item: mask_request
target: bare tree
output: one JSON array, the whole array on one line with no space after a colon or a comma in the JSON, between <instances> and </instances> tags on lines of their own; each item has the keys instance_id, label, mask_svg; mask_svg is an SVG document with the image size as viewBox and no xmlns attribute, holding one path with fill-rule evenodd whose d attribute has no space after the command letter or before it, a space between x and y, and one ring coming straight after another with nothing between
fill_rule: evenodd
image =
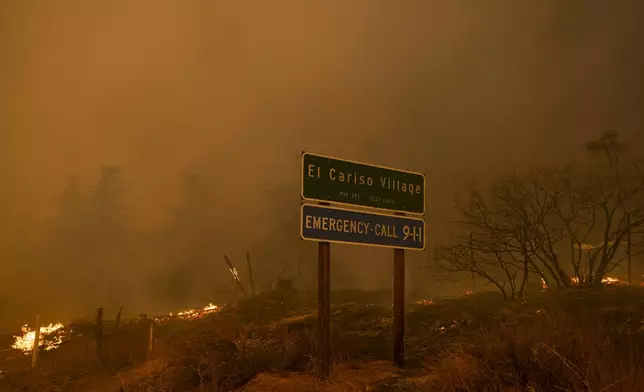
<instances>
[{"instance_id":1,"label":"bare tree","mask_svg":"<svg viewBox=\"0 0 644 392\"><path fill-rule=\"evenodd\" d=\"M444 246L439 253L441 260L449 266L448 270L476 273L494 284L508 297L521 296L530 273L536 273L549 287L592 286L600 286L608 273L619 267L628 255L621 250L629 235L644 225L644 171L640 164L623 156L626 144L620 141L618 132L609 131L596 141L587 144L590 151L605 158L590 166L555 170L535 169L523 174L515 173L494 183L485 194L474 186L469 187L465 198L456 203L462 219L458 223L474 240L465 241L461 239Z\"/></svg>"},{"instance_id":2,"label":"bare tree","mask_svg":"<svg viewBox=\"0 0 644 392\"><path fill-rule=\"evenodd\" d=\"M482 277L500 289L503 294L509 298L522 297L530 275L535 274L549 284L554 282L559 286L569 286L572 282L561 266L559 255L556 250L557 245L562 239L560 233L553 229L548 217L552 216L553 208L552 200L544 192L544 187L540 177L534 174L521 177L514 173L510 177L491 186L485 195L475 186L468 187L465 198L455 202L462 218L456 223L469 233L467 241L461 240L443 247L439 254L445 271L469 271ZM459 254L466 257L456 258Z\"/></svg>"},{"instance_id":3,"label":"bare tree","mask_svg":"<svg viewBox=\"0 0 644 392\"><path fill-rule=\"evenodd\" d=\"M516 258L514 252L508 252L506 245L501 238L492 238L482 234L476 236L470 235L458 238L438 249L437 254L439 270L449 273L456 273L467 272L480 277L497 288L506 299L516 299L522 296L527 279L522 261Z\"/></svg>"},{"instance_id":4,"label":"bare tree","mask_svg":"<svg viewBox=\"0 0 644 392\"><path fill-rule=\"evenodd\" d=\"M627 145L619 140L619 133L615 131L607 131L601 138L588 144L590 151L605 158L593 166L588 170L585 190L587 203L592 209L592 219L588 220L593 224L594 230L590 231L589 237L594 240L597 245L586 246L587 252L588 276L587 285L601 285L604 276L616 268L621 266L621 262L628 256L622 251L629 233L631 233L644 225L644 169L640 163L633 160L624 155ZM577 240L579 252L584 250L581 242Z\"/></svg>"}]
</instances>

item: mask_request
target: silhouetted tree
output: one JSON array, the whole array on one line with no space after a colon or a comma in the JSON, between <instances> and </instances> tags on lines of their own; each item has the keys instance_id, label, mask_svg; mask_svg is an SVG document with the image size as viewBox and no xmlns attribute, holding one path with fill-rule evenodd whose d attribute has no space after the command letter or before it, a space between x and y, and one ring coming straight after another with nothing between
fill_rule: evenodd
<instances>
[{"instance_id":1,"label":"silhouetted tree","mask_svg":"<svg viewBox=\"0 0 644 392\"><path fill-rule=\"evenodd\" d=\"M600 286L605 276L621 264L623 243L628 232L644 225L644 171L639 163L622 156L625 144L620 141L618 132L609 131L596 141L586 144L592 152L601 153L608 159L587 167L556 170L536 170L520 175L515 173L502 181L498 181L484 194L474 187L470 188L464 201L457 204L462 217L459 223L474 236L475 241L453 240L437 253L450 271L467 271L479 274L489 280L505 276L504 282L512 289L516 276L509 272L522 267L524 281L533 271L550 286L569 287L575 284L585 286ZM501 269L505 274L492 273L494 269ZM494 256L494 263L489 263L490 255ZM488 264L481 263L484 258Z\"/></svg>"},{"instance_id":2,"label":"silhouetted tree","mask_svg":"<svg viewBox=\"0 0 644 392\"><path fill-rule=\"evenodd\" d=\"M620 135L618 131L612 130L606 130L598 139L590 141L586 145L587 148L591 153L600 154L607 158L610 170L616 170L622 153L626 151L628 144L620 140Z\"/></svg>"},{"instance_id":3,"label":"silhouetted tree","mask_svg":"<svg viewBox=\"0 0 644 392\"><path fill-rule=\"evenodd\" d=\"M123 178L121 168L116 166L100 166L98 175L90 180L88 206L83 226L84 255L88 264L94 267L94 279L91 283L98 289L98 293L106 302L108 298L119 298L121 291L126 291L124 276L131 270L129 248L127 233L127 225L128 217L125 205L125 182Z\"/></svg>"},{"instance_id":4,"label":"silhouetted tree","mask_svg":"<svg viewBox=\"0 0 644 392\"><path fill-rule=\"evenodd\" d=\"M166 257L170 268L158 282L156 291L170 299L180 301L189 299L200 289L207 291L212 297L214 288L212 276L212 267L216 261L218 267L221 254L217 249L218 221L213 208L216 202L215 187L202 175L189 172L182 177L182 190L181 199L177 207L172 210L171 218L163 234L166 250ZM212 290L205 288L209 286Z\"/></svg>"},{"instance_id":5,"label":"silhouetted tree","mask_svg":"<svg viewBox=\"0 0 644 392\"><path fill-rule=\"evenodd\" d=\"M259 286L264 288L269 287L270 283L276 280L280 271L286 276L297 277L296 282L301 286L307 286L306 282L299 281L309 275L313 278L317 260L314 243L300 239L300 191L298 182L294 181L286 183L279 183L264 193L266 203L264 216L259 217L271 230L259 242L251 253L256 261L253 265ZM296 174L290 178L298 178ZM286 264L287 270L283 271Z\"/></svg>"},{"instance_id":6,"label":"silhouetted tree","mask_svg":"<svg viewBox=\"0 0 644 392\"><path fill-rule=\"evenodd\" d=\"M77 177L71 176L68 181L62 193L57 199L56 208L56 214L51 222L49 235L46 239L44 252L43 256L53 260L48 264L54 269L49 273L57 273L60 277L57 283L62 285L61 289L69 292L73 292L73 285L80 279L86 279L87 267L83 256L84 250L83 244L84 240L84 227L87 210L87 200L83 194L82 184Z\"/></svg>"},{"instance_id":7,"label":"silhouetted tree","mask_svg":"<svg viewBox=\"0 0 644 392\"><path fill-rule=\"evenodd\" d=\"M575 245L578 260L585 260L588 271L587 285L601 285L603 277L614 269L621 266L621 262L625 259L623 249L628 232L637 230L644 225L644 167L641 162L626 155L628 144L620 140L620 132L609 130L597 140L588 143L588 147L591 152L602 155L607 159L591 167L587 175L586 188L581 192L574 188L568 193L579 199L584 199L588 217L583 224L591 227L585 231L591 242L584 247L584 242L568 229L568 236Z\"/></svg>"},{"instance_id":8,"label":"silhouetted tree","mask_svg":"<svg viewBox=\"0 0 644 392\"><path fill-rule=\"evenodd\" d=\"M478 276L488 283L496 287L506 299L516 299L522 297L527 281L526 269L522 260L514 257L514 253L507 250L508 244L501 241L497 242L492 239L478 238L474 240L464 238L447 244L437 250L437 256L440 262L438 266L440 271L450 273L456 273L467 272Z\"/></svg>"},{"instance_id":9,"label":"silhouetted tree","mask_svg":"<svg viewBox=\"0 0 644 392\"><path fill-rule=\"evenodd\" d=\"M69 178L61 196L57 200L57 214L54 221L54 228L58 237L62 237L66 240L77 240L87 213L87 200L83 193L82 183L75 175Z\"/></svg>"},{"instance_id":10,"label":"silhouetted tree","mask_svg":"<svg viewBox=\"0 0 644 392\"><path fill-rule=\"evenodd\" d=\"M127 216L124 201L124 182L121 169L115 166L102 166L97 177L92 179L89 186L90 194L87 216L87 227L97 243L104 243L109 245L115 241L123 237L125 230L125 224Z\"/></svg>"}]
</instances>

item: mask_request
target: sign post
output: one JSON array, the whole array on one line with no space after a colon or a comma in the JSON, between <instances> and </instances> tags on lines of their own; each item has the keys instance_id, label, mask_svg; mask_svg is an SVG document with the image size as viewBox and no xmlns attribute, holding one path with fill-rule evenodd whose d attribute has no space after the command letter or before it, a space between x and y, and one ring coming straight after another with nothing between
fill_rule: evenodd
<instances>
[{"instance_id":1,"label":"sign post","mask_svg":"<svg viewBox=\"0 0 644 392\"><path fill-rule=\"evenodd\" d=\"M404 345L405 323L405 260L404 249L394 249L394 271L393 294L393 352L393 359L394 365L400 368L404 368Z\"/></svg>"},{"instance_id":2,"label":"sign post","mask_svg":"<svg viewBox=\"0 0 644 392\"><path fill-rule=\"evenodd\" d=\"M425 223L422 217L425 212L425 178L423 174L307 153L302 153L302 168L301 197L304 201L315 202L320 204L303 204L301 208L300 235L302 239L319 242L318 249L318 352L320 364L320 379L328 378L331 353L330 336L330 243L345 243L394 249L393 322L393 362L397 367L404 368L405 296L405 249L425 250ZM356 206L383 211L370 212L345 208ZM346 207L331 207L330 203L339 204Z\"/></svg>"},{"instance_id":3,"label":"sign post","mask_svg":"<svg viewBox=\"0 0 644 392\"><path fill-rule=\"evenodd\" d=\"M394 269L393 292L393 362L396 367L400 368L404 368L404 345L405 323L405 258L404 249L396 248L394 251Z\"/></svg>"},{"instance_id":4,"label":"sign post","mask_svg":"<svg viewBox=\"0 0 644 392\"><path fill-rule=\"evenodd\" d=\"M626 217L626 224L628 228L627 235L627 263L628 283L632 285L632 246L631 231L632 233L631 224L631 213L629 212Z\"/></svg>"},{"instance_id":5,"label":"sign post","mask_svg":"<svg viewBox=\"0 0 644 392\"><path fill-rule=\"evenodd\" d=\"M330 366L331 345L330 344L330 243L327 241L321 241L318 245L318 340L318 349L320 378L324 380L328 378ZM329 203L320 203L324 205Z\"/></svg>"}]
</instances>

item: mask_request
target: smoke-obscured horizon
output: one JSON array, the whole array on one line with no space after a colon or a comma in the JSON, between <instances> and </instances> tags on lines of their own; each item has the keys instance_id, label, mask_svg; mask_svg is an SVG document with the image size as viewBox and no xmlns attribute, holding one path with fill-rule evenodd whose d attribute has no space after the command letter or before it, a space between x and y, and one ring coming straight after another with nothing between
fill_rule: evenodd
<instances>
[{"instance_id":1,"label":"smoke-obscured horizon","mask_svg":"<svg viewBox=\"0 0 644 392\"><path fill-rule=\"evenodd\" d=\"M0 278L0 311L10 328L36 312L70 319L99 306L127 300L132 312L175 306L168 276L176 276L180 285L191 287L184 302L234 298L234 287L222 259L224 252L243 268L247 250L265 281L273 280L288 263L287 277L296 275L299 260L313 285L315 246L298 242L297 226L300 152L305 150L428 173L429 242L444 233L452 196L462 182L475 178L487 179L513 167L532 164L551 165L575 160L585 142L611 127L636 144L643 139L644 57L641 44L643 4L635 0L616 2L584 1L521 3L500 0L481 3L470 1L321 1L299 2L280 1L243 3L228 1L116 1L95 3L77 0L26 2L11 0L0 3ZM101 165L121 167L127 216L127 244L118 255L106 255L88 238L75 240L76 259L51 245L61 197L72 175L89 188ZM391 285L390 253L383 250L334 246L333 279L334 287L385 288ZM440 292L443 287L430 284L432 277L413 273L413 289ZM429 255L410 253L410 271L417 271ZM96 289L96 276L111 276L111 285ZM201 211L184 210L200 194ZM189 172L207 184L189 183ZM210 217L199 226L197 216Z\"/></svg>"}]
</instances>

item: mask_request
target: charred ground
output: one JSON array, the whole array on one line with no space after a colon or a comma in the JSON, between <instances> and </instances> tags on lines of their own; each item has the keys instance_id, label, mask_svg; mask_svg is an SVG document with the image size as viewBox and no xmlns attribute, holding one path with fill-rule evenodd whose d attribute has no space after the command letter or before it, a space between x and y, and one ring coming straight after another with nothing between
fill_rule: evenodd
<instances>
[{"instance_id":1,"label":"charred ground","mask_svg":"<svg viewBox=\"0 0 644 392\"><path fill-rule=\"evenodd\" d=\"M641 354L644 344L644 289L630 286L611 286L600 289L575 289L529 293L522 302L509 302L496 293L479 293L459 298L440 299L411 305L408 310L406 344L407 370L401 371L390 365L391 347L391 321L390 292L333 292L332 335L334 366L329 383L316 381L315 325L315 298L309 293L270 292L192 321L181 320L167 321L156 325L153 356L145 361L145 322L125 323L120 332L107 334L107 358L101 361L95 356L92 322L77 323L74 328L85 333L68 341L55 350L43 353L37 370L27 372L28 358L13 352L17 359L6 362L2 383L4 390L75 391L144 391L198 390L295 391L304 389L326 391L361 390L436 391L545 390L597 391L609 387L617 391L637 391L644 387L644 359Z\"/></svg>"}]
</instances>

